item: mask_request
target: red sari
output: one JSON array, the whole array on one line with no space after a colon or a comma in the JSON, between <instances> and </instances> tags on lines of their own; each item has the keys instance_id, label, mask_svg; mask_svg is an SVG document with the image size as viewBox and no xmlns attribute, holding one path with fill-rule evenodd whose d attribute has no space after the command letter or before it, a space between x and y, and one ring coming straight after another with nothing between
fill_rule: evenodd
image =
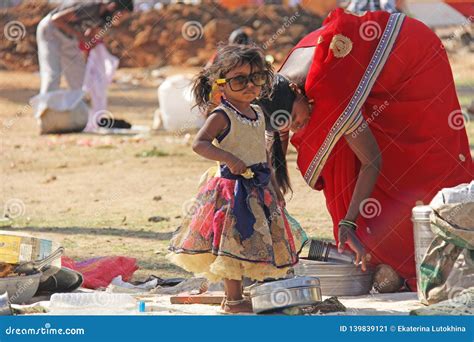
<instances>
[{"instance_id":1,"label":"red sari","mask_svg":"<svg viewBox=\"0 0 474 342\"><path fill-rule=\"evenodd\" d=\"M448 59L441 42L431 30L419 21L397 14L382 12L369 12L363 15L358 15L339 9L332 12L321 29L306 36L294 49L317 46L305 85L306 95L316 103L308 127L293 136L292 141L298 151L298 166L307 183L313 188L324 191L327 206L333 221L334 237L338 238L338 222L345 217L356 183L360 166L358 159L343 138L345 134L356 134L368 124L375 137L382 155L382 169L372 194L361 206L357 235L370 253L374 262L389 264L403 277L408 280L412 290L416 290L414 250L411 210L418 203L428 203L440 189L471 181L474 177L468 141Z\"/></svg>"}]
</instances>

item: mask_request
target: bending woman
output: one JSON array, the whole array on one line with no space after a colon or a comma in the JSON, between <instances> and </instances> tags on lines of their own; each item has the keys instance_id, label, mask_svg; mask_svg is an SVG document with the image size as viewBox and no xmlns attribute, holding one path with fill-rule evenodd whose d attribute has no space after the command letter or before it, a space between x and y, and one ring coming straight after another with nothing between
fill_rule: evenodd
<instances>
[{"instance_id":1,"label":"bending woman","mask_svg":"<svg viewBox=\"0 0 474 342\"><path fill-rule=\"evenodd\" d=\"M330 14L321 28L302 39L290 54L275 81L273 96L270 100L260 102L267 116L267 130L281 132L268 135L273 138L274 162L282 189L288 189L289 185L284 154L288 141L288 128L294 132L291 141L298 151L297 165L306 182L314 189L324 191L327 207L332 218L334 235L341 250L347 244L356 254L364 270L369 252L373 263L390 265L407 283L411 290L416 290L416 280L411 210L417 204L428 203L441 188L454 186L473 179L472 160L450 66L446 53L439 38L425 25L400 13L392 14L380 11L355 14L338 8ZM289 123L281 123L285 114L292 119Z\"/></svg>"}]
</instances>

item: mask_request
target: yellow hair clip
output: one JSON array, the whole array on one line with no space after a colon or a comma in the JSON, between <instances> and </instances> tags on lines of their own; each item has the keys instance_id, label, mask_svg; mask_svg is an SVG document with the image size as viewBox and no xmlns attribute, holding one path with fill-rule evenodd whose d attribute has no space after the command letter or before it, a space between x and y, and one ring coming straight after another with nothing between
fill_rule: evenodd
<instances>
[{"instance_id":1,"label":"yellow hair clip","mask_svg":"<svg viewBox=\"0 0 474 342\"><path fill-rule=\"evenodd\" d=\"M249 168L247 168L245 172L241 174L244 178L249 179L253 178L254 176L254 172Z\"/></svg>"},{"instance_id":2,"label":"yellow hair clip","mask_svg":"<svg viewBox=\"0 0 474 342\"><path fill-rule=\"evenodd\" d=\"M218 79L216 79L215 84L220 85L222 85L226 83L226 79L222 78Z\"/></svg>"}]
</instances>

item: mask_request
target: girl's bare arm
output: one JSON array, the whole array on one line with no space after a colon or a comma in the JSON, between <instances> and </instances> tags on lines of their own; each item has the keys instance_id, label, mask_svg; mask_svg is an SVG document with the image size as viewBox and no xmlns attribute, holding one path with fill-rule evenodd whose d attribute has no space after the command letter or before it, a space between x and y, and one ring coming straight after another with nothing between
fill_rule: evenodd
<instances>
[{"instance_id":1,"label":"girl's bare arm","mask_svg":"<svg viewBox=\"0 0 474 342\"><path fill-rule=\"evenodd\" d=\"M213 140L221 133L225 130L228 125L227 121L223 114L218 113L214 113L209 116L204 125L197 134L193 143L192 147L195 152L207 159L223 162L229 167L232 173L237 174L241 174L245 172L247 167L244 162L231 153L223 150L212 144Z\"/></svg>"}]
</instances>

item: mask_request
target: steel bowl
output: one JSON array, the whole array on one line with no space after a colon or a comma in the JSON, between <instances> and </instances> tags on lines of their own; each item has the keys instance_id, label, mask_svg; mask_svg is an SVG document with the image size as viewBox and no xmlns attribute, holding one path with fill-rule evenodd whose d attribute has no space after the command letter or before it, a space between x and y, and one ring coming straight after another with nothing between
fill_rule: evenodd
<instances>
[{"instance_id":1,"label":"steel bowl","mask_svg":"<svg viewBox=\"0 0 474 342\"><path fill-rule=\"evenodd\" d=\"M368 266L366 271L364 272L358 267L351 263L344 262L337 259L328 259L328 261L316 261L300 258L298 264L294 266L294 274L298 276L307 276L319 278L322 294L325 296L356 296L368 294L372 288L375 269Z\"/></svg>"},{"instance_id":2,"label":"steel bowl","mask_svg":"<svg viewBox=\"0 0 474 342\"><path fill-rule=\"evenodd\" d=\"M6 293L8 294L9 302L12 304L21 304L26 302L34 296L38 289L42 272L38 272L33 274L25 276L20 276L0 278L0 294Z\"/></svg>"},{"instance_id":3,"label":"steel bowl","mask_svg":"<svg viewBox=\"0 0 474 342\"><path fill-rule=\"evenodd\" d=\"M250 296L252 301L253 311L256 313L260 313L268 311L272 311L289 307L303 305L311 305L320 302L322 299L319 279L312 277L294 277L296 278L275 281L255 286L250 289Z\"/></svg>"}]
</instances>

